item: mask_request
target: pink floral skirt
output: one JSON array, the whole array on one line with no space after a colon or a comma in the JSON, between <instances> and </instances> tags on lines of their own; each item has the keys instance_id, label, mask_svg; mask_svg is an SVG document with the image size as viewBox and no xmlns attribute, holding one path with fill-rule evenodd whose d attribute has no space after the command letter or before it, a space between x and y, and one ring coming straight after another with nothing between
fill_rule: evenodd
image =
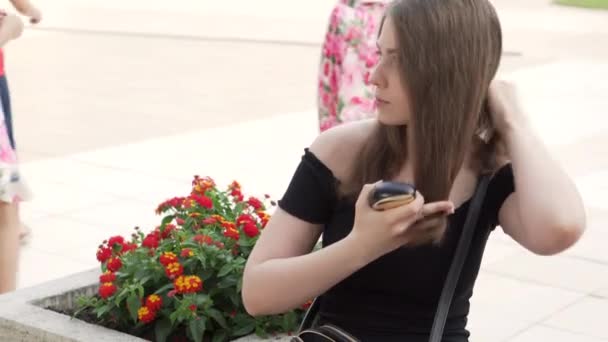
<instances>
[{"instance_id":1,"label":"pink floral skirt","mask_svg":"<svg viewBox=\"0 0 608 342\"><path fill-rule=\"evenodd\" d=\"M319 73L318 94L317 98L320 132L344 122L354 121L375 116L374 92L372 87L369 83L370 74L377 61L376 44L379 25L386 6L390 2L379 0L373 1L341 0L334 8L331 14L328 29L323 46Z\"/></svg>"}]
</instances>

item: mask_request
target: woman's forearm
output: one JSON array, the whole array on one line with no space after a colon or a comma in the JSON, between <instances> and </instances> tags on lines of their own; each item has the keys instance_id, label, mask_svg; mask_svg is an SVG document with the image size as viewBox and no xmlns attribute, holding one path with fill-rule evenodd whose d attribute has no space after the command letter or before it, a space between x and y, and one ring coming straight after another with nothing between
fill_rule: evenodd
<instances>
[{"instance_id":1,"label":"woman's forearm","mask_svg":"<svg viewBox=\"0 0 608 342\"><path fill-rule=\"evenodd\" d=\"M573 181L558 163L551 156L547 148L528 125L524 123L510 128L504 136L508 152L512 162L515 184L518 196L518 208L522 225L528 230L527 234L534 235L537 241L549 240L553 237L559 238L559 234L572 234L574 238L579 236L585 225L585 211L582 199Z\"/></svg>"},{"instance_id":2,"label":"woman's forearm","mask_svg":"<svg viewBox=\"0 0 608 342\"><path fill-rule=\"evenodd\" d=\"M313 299L367 264L368 257L359 251L359 245L352 238L348 237L344 239L313 253L291 258L269 260L246 269L243 290L243 299L248 312L253 315L265 315L281 313L302 305L308 300Z\"/></svg>"}]
</instances>

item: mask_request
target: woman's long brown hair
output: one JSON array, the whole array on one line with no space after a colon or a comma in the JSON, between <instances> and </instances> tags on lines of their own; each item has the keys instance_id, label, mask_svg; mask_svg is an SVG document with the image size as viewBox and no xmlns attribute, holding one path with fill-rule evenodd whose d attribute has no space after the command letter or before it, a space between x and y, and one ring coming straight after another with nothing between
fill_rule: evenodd
<instances>
[{"instance_id":1,"label":"woman's long brown hair","mask_svg":"<svg viewBox=\"0 0 608 342\"><path fill-rule=\"evenodd\" d=\"M351 176L342 189L343 194L356 195L364 184L395 177L407 160L414 162L414 178L416 187L428 202L448 199L451 189L468 151L475 151L475 160L479 161L478 168L482 173L496 169L496 145L498 137L493 134L491 120L484 104L489 86L497 71L502 53L502 36L500 24L493 6L486 0L396 0L389 6L385 15L390 17L398 37L400 73L406 88L412 114L408 126L388 126L380 124L361 150L360 157L355 162ZM445 230L446 220L430 231L418 242L439 241ZM406 137L412 133L415 144L415 156L406 156Z\"/></svg>"}]
</instances>

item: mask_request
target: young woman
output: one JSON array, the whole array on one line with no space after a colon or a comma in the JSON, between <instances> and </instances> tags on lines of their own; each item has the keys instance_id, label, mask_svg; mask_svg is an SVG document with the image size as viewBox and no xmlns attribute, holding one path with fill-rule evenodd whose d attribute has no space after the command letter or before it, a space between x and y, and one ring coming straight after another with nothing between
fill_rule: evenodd
<instances>
[{"instance_id":1,"label":"young woman","mask_svg":"<svg viewBox=\"0 0 608 342\"><path fill-rule=\"evenodd\" d=\"M365 341L427 342L440 295L468 210L469 202L481 173L491 173L492 177L466 263L461 274L446 325L444 341L468 342L467 319L470 301L488 236L497 225L525 248L537 254L550 255L564 250L576 242L584 230L585 216L583 204L573 182L553 159L528 124L510 85L493 80L499 65L502 47L500 23L494 9L488 0L397 0L388 6L378 39L379 61L371 77L378 108L377 118L342 125L324 132L307 148L286 192L248 260L243 281L243 300L248 311L255 316L283 312L315 297L320 297L320 322L336 325ZM413 203L385 211L375 211L368 205L367 196L379 179L413 183L420 192ZM322 233L324 249L310 253Z\"/></svg>"}]
</instances>

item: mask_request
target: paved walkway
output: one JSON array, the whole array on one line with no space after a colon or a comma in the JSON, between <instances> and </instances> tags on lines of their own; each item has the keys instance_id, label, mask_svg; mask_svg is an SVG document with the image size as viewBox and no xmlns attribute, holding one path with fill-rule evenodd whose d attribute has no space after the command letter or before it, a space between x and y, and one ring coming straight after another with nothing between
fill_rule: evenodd
<instances>
[{"instance_id":1,"label":"paved walkway","mask_svg":"<svg viewBox=\"0 0 608 342\"><path fill-rule=\"evenodd\" d=\"M24 170L38 198L23 206L24 217L34 230L32 242L22 252L20 286L26 287L96 266L95 251L100 241L113 234L129 234L136 224L148 230L159 222L153 211L163 199L187 192L192 174L210 175L222 184L237 178L251 194L268 193L280 197L303 150L316 136L315 89L319 49L331 1L310 0L304 5L281 0L233 0L229 2L181 0L179 9L171 7L175 2L144 0L39 0L47 18L39 29L32 29L7 49L8 67L13 91L18 141L24 163ZM503 22L507 52L500 75L516 82L535 127L580 186L589 212L589 228L579 245L556 257L531 256L498 231L492 236L475 293L470 326L474 342L497 341L521 342L542 341L608 342L608 232L605 225L608 220L608 123L605 119L608 98L608 12L559 7L537 0L496 0Z\"/></svg>"}]
</instances>

